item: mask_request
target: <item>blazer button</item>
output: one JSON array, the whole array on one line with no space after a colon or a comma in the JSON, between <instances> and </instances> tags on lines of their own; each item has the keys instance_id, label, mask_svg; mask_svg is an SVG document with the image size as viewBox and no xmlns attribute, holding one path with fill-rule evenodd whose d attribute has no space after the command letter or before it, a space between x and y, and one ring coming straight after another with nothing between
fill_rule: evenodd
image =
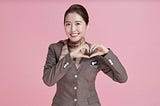
<instances>
[{"instance_id":1,"label":"blazer button","mask_svg":"<svg viewBox=\"0 0 160 106\"><path fill-rule=\"evenodd\" d=\"M74 101L76 102L77 100L75 97Z\"/></svg>"},{"instance_id":2,"label":"blazer button","mask_svg":"<svg viewBox=\"0 0 160 106\"><path fill-rule=\"evenodd\" d=\"M79 77L77 76L79 75L74 75L75 78Z\"/></svg>"},{"instance_id":3,"label":"blazer button","mask_svg":"<svg viewBox=\"0 0 160 106\"><path fill-rule=\"evenodd\" d=\"M77 90L77 88L78 87L74 86L74 90Z\"/></svg>"},{"instance_id":4,"label":"blazer button","mask_svg":"<svg viewBox=\"0 0 160 106\"><path fill-rule=\"evenodd\" d=\"M64 64L64 68L66 68L69 64L69 62L67 62Z\"/></svg>"}]
</instances>

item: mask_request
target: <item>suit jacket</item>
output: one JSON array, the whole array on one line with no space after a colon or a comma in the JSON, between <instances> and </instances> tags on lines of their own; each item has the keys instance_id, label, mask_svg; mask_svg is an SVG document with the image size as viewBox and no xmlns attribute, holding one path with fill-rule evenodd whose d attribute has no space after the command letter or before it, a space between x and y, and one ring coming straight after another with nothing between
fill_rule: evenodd
<instances>
[{"instance_id":1,"label":"suit jacket","mask_svg":"<svg viewBox=\"0 0 160 106\"><path fill-rule=\"evenodd\" d=\"M102 71L116 82L123 83L127 81L127 74L124 68L115 54L109 49L109 51L106 55L100 56L96 56L89 59L83 58L82 57L81 63L78 69L77 68L74 63L69 53L65 55L62 59L59 60L62 48L64 44L60 41L58 42L50 45L48 49L48 52L44 68L43 79L44 83L48 86L53 86L56 82L57 84L57 90L55 95L53 99L52 106L101 106L95 87L95 82L96 76L99 71Z\"/></svg>"}]
</instances>

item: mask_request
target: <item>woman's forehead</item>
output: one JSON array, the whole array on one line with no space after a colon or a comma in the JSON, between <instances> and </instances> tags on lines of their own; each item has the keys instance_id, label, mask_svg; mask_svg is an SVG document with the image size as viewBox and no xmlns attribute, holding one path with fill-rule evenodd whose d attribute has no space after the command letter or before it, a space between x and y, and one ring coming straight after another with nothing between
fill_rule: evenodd
<instances>
[{"instance_id":1,"label":"woman's forehead","mask_svg":"<svg viewBox=\"0 0 160 106\"><path fill-rule=\"evenodd\" d=\"M78 14L74 12L75 13L71 13L67 14L66 19L65 17L65 22L82 22L83 20L83 18Z\"/></svg>"}]
</instances>

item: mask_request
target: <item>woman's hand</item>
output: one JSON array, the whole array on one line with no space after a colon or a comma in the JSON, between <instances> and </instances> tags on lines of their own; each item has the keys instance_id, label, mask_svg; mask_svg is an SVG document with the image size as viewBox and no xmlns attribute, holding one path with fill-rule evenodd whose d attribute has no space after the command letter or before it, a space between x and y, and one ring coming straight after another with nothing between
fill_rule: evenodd
<instances>
[{"instance_id":1,"label":"woman's hand","mask_svg":"<svg viewBox=\"0 0 160 106\"><path fill-rule=\"evenodd\" d=\"M89 56L91 57L89 58L99 55L103 55L107 53L108 53L109 50L104 46L102 45L92 44L90 49L92 49L90 50L95 52Z\"/></svg>"},{"instance_id":2,"label":"woman's hand","mask_svg":"<svg viewBox=\"0 0 160 106\"><path fill-rule=\"evenodd\" d=\"M85 55L85 51L88 51L89 49L88 45L85 44L85 45L79 47L75 50L70 53L72 59L73 58L81 58L81 57L85 58L89 58L89 56L87 55Z\"/></svg>"},{"instance_id":3,"label":"woman's hand","mask_svg":"<svg viewBox=\"0 0 160 106\"><path fill-rule=\"evenodd\" d=\"M86 58L90 58L94 57L98 55L103 55L107 53L108 53L109 50L105 47L102 45L92 44L90 48L88 45L84 45L79 47L75 50L70 53L72 59L73 58L82 58L80 57ZM91 54L89 52L90 50Z\"/></svg>"}]
</instances>

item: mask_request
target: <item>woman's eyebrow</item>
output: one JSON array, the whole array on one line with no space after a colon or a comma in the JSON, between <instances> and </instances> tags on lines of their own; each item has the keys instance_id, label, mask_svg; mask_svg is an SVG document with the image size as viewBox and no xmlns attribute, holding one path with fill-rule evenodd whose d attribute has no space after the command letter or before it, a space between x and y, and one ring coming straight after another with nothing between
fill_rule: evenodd
<instances>
[{"instance_id":1,"label":"woman's eyebrow","mask_svg":"<svg viewBox=\"0 0 160 106\"><path fill-rule=\"evenodd\" d=\"M81 21L74 21L77 22L83 22Z\"/></svg>"},{"instance_id":2,"label":"woman's eyebrow","mask_svg":"<svg viewBox=\"0 0 160 106\"><path fill-rule=\"evenodd\" d=\"M65 23L72 23L69 21L65 21Z\"/></svg>"},{"instance_id":3,"label":"woman's eyebrow","mask_svg":"<svg viewBox=\"0 0 160 106\"><path fill-rule=\"evenodd\" d=\"M74 21L77 22L83 22L81 21Z\"/></svg>"}]
</instances>

